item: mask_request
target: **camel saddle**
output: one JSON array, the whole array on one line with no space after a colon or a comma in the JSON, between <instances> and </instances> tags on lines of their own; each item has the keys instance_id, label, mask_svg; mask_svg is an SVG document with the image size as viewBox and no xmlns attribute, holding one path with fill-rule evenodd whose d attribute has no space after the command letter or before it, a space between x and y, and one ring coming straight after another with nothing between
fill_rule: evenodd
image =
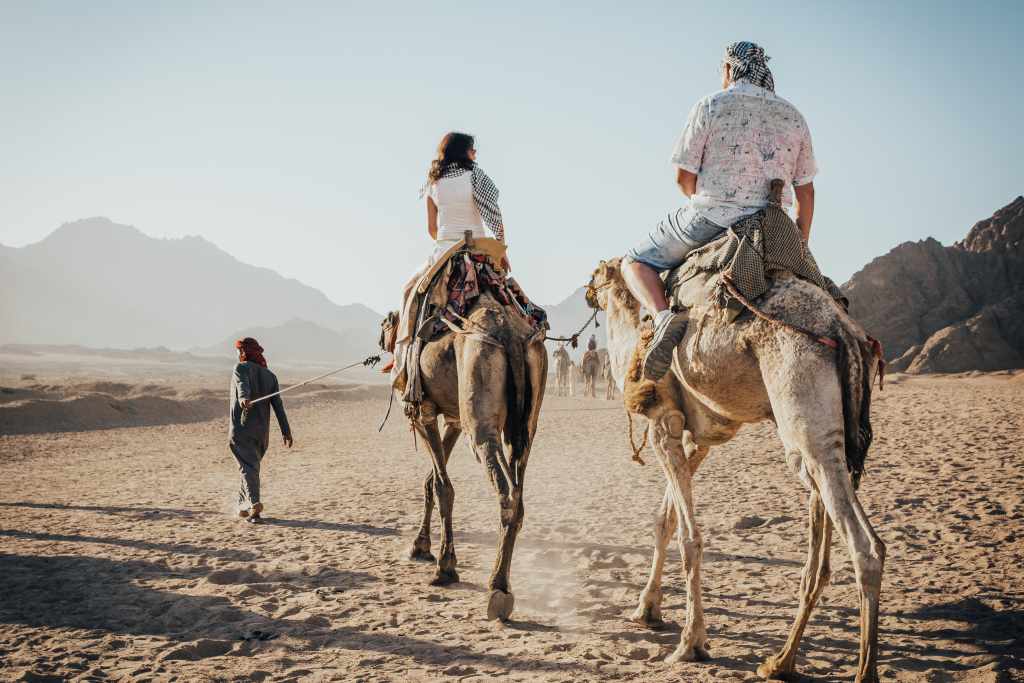
<instances>
[{"instance_id":1,"label":"camel saddle","mask_svg":"<svg viewBox=\"0 0 1024 683\"><path fill-rule=\"evenodd\" d=\"M755 301L769 290L775 277L781 273L786 272L811 282L822 288L844 307L848 309L848 302L834 282L821 273L798 228L781 206L782 180L771 181L771 195L768 207L741 219L726 229L723 236L691 252L683 263L663 276L671 305L675 310L685 310L714 304L724 310L732 322L745 310L742 300Z\"/></svg>"},{"instance_id":2,"label":"camel saddle","mask_svg":"<svg viewBox=\"0 0 1024 683\"><path fill-rule=\"evenodd\" d=\"M516 282L502 268L507 249L504 243L495 239L473 237L471 231L466 231L463 238L446 250L418 281L405 306L404 314L405 328L399 331L399 339L411 337L412 341L407 350L404 387L402 397L405 402L417 404L423 398L419 374L419 357L423 346L440 335L459 327L482 293L487 292L500 304L531 323L536 329L547 329L546 311L531 302ZM402 385L401 377L397 384Z\"/></svg>"}]
</instances>

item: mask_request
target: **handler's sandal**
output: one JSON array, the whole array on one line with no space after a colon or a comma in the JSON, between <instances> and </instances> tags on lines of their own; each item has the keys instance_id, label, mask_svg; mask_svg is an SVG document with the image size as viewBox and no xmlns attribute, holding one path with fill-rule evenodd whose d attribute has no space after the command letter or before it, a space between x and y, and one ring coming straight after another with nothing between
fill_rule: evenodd
<instances>
[{"instance_id":1,"label":"handler's sandal","mask_svg":"<svg viewBox=\"0 0 1024 683\"><path fill-rule=\"evenodd\" d=\"M653 337L643 360L643 375L646 380L658 381L666 374L671 366L674 352L685 335L688 321L686 315L674 313L666 317L655 329Z\"/></svg>"},{"instance_id":2,"label":"handler's sandal","mask_svg":"<svg viewBox=\"0 0 1024 683\"><path fill-rule=\"evenodd\" d=\"M262 524L263 520L261 514L264 506L260 503L255 503L252 507L246 521L252 524Z\"/></svg>"}]
</instances>

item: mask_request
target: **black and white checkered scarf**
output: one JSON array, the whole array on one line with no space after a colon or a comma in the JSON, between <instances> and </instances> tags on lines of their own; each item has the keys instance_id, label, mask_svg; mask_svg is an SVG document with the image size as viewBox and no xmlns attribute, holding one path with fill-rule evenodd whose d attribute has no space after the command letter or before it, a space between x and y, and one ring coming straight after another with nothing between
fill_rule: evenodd
<instances>
[{"instance_id":1,"label":"black and white checkered scarf","mask_svg":"<svg viewBox=\"0 0 1024 683\"><path fill-rule=\"evenodd\" d=\"M726 47L726 53L724 61L731 66L731 78L733 82L740 81L745 81L774 92L774 83L773 76L767 65L770 57L766 56L763 48L756 44L748 41L741 41L732 43Z\"/></svg>"},{"instance_id":2,"label":"black and white checkered scarf","mask_svg":"<svg viewBox=\"0 0 1024 683\"><path fill-rule=\"evenodd\" d=\"M474 201L484 223L491 231L496 239L504 241L503 220L498 203L499 192L496 186L487 174L478 166L474 164L472 169L467 169L453 163L441 173L441 178L457 177L467 172L473 173L471 179ZM421 196L427 188L425 186Z\"/></svg>"}]
</instances>

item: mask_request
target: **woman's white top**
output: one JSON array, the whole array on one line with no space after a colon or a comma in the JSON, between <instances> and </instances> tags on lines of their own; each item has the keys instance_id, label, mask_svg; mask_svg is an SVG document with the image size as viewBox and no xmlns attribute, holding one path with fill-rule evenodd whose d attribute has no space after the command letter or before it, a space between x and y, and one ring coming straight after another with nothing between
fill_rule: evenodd
<instances>
[{"instance_id":1,"label":"woman's white top","mask_svg":"<svg viewBox=\"0 0 1024 683\"><path fill-rule=\"evenodd\" d=\"M475 200L471 172L464 172L458 175L443 177L429 185L429 195L433 200L438 210L437 221L438 228L437 241L460 240L466 230L472 230L474 237L485 237L483 221Z\"/></svg>"}]
</instances>

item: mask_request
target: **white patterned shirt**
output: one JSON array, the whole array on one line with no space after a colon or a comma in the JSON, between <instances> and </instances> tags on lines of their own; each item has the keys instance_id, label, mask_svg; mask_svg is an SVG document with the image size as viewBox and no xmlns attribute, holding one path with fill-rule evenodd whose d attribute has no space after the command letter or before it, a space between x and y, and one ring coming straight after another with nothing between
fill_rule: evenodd
<instances>
[{"instance_id":1,"label":"white patterned shirt","mask_svg":"<svg viewBox=\"0 0 1024 683\"><path fill-rule=\"evenodd\" d=\"M698 215L724 227L767 206L770 180L777 178L784 180L783 206L787 208L793 204L792 185L799 186L811 182L817 172L809 129L802 115L792 104L768 90L744 81L736 81L725 90L703 97L692 109L685 127L673 151L672 162L677 167L697 175L697 188L684 212Z\"/></svg>"}]
</instances>

